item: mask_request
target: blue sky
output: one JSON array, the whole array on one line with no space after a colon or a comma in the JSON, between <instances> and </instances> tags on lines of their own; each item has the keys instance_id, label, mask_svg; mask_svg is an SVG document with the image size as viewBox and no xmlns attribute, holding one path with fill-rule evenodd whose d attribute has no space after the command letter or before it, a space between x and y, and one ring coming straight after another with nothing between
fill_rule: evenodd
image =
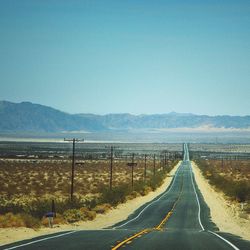
<instances>
[{"instance_id":1,"label":"blue sky","mask_svg":"<svg viewBox=\"0 0 250 250\"><path fill-rule=\"evenodd\" d=\"M0 99L16 102L29 101L46 105L71 113L122 113L126 112L134 114L167 113L172 111L214 115L220 114L243 115L250 114L250 2L237 0L197 1L160 0L149 1L143 0L85 1L39 0L25 1L1 0L0 5Z\"/></svg>"}]
</instances>

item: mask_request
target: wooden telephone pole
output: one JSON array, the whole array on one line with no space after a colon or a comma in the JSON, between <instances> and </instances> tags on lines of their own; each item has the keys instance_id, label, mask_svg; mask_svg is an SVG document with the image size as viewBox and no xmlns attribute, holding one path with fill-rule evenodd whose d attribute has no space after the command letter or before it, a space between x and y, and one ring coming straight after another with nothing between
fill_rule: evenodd
<instances>
[{"instance_id":1,"label":"wooden telephone pole","mask_svg":"<svg viewBox=\"0 0 250 250\"><path fill-rule=\"evenodd\" d=\"M113 167L114 151L114 146L109 146L111 147L106 146L106 148L110 148L110 175L109 186L110 190L112 190L112 186L113 174Z\"/></svg>"},{"instance_id":2,"label":"wooden telephone pole","mask_svg":"<svg viewBox=\"0 0 250 250\"><path fill-rule=\"evenodd\" d=\"M73 144L72 160L72 166L71 181L71 185L70 200L73 201L74 185L74 178L75 162L75 143L77 142L84 141L84 139L75 139L77 138L69 139L65 139L64 137L64 141L72 142Z\"/></svg>"},{"instance_id":3,"label":"wooden telephone pole","mask_svg":"<svg viewBox=\"0 0 250 250\"><path fill-rule=\"evenodd\" d=\"M145 154L144 157L144 182L146 182L146 173L147 159L147 154Z\"/></svg>"},{"instance_id":4,"label":"wooden telephone pole","mask_svg":"<svg viewBox=\"0 0 250 250\"><path fill-rule=\"evenodd\" d=\"M133 190L134 182L133 178L134 176L134 166L135 166L138 164L134 162L134 152L132 155L132 162L126 164L131 167L131 182L132 188Z\"/></svg>"},{"instance_id":5,"label":"wooden telephone pole","mask_svg":"<svg viewBox=\"0 0 250 250\"><path fill-rule=\"evenodd\" d=\"M155 177L156 169L156 157L154 153L153 158L153 174Z\"/></svg>"}]
</instances>

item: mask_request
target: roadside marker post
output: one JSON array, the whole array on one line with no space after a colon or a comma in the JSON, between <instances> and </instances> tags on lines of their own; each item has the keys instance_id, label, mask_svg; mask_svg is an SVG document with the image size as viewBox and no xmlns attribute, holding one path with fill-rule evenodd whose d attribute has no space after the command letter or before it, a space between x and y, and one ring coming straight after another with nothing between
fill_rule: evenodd
<instances>
[{"instance_id":1,"label":"roadside marker post","mask_svg":"<svg viewBox=\"0 0 250 250\"><path fill-rule=\"evenodd\" d=\"M51 208L52 213L54 213L54 217L56 217L56 213L55 204L54 198L52 201Z\"/></svg>"},{"instance_id":2,"label":"roadside marker post","mask_svg":"<svg viewBox=\"0 0 250 250\"><path fill-rule=\"evenodd\" d=\"M48 214L47 212L45 216L48 218L48 223L50 228L54 227L53 226L54 212L48 212Z\"/></svg>"}]
</instances>

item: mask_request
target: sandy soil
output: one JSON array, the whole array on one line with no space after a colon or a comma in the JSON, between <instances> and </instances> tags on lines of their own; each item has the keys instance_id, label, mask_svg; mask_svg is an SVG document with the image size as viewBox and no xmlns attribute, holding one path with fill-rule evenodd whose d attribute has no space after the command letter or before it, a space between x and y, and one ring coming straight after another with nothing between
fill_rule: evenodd
<instances>
[{"instance_id":1,"label":"sandy soil","mask_svg":"<svg viewBox=\"0 0 250 250\"><path fill-rule=\"evenodd\" d=\"M211 217L213 222L219 227L220 231L226 232L240 236L246 240L250 240L250 219L247 215L242 213L238 204L232 202L228 200L222 192L216 192L215 190L202 175L200 170L195 163L192 162L193 171L195 176L196 181L201 192L206 202L210 209Z\"/></svg>"},{"instance_id":2,"label":"sandy soil","mask_svg":"<svg viewBox=\"0 0 250 250\"><path fill-rule=\"evenodd\" d=\"M169 185L171 181L173 176L181 162L181 160L174 168L170 173L168 177L164 180L164 184L160 187L154 192L151 192L147 195L142 197L138 197L123 204L121 204L116 208L111 210L106 214L98 214L96 218L92 221L82 222L72 225L63 225L57 226L53 228L42 228L38 230L35 230L27 228L5 228L0 229L0 245L8 244L9 243L48 234L70 230L90 230L101 229L110 226L114 225L120 221L124 220L132 213L141 206L146 203L153 199L159 195L164 192Z\"/></svg>"}]
</instances>

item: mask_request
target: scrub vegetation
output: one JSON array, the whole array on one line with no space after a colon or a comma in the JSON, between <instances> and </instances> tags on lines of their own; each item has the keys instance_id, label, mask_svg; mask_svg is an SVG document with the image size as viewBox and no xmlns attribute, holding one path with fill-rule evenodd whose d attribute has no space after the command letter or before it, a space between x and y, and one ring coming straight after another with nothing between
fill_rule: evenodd
<instances>
[{"instance_id":1,"label":"scrub vegetation","mask_svg":"<svg viewBox=\"0 0 250 250\"><path fill-rule=\"evenodd\" d=\"M224 192L230 199L245 204L244 209L246 213L250 214L250 160L231 160L233 159L227 160L224 159L220 160L216 160L211 159L207 160L197 160L195 161L201 170L203 174L203 176L209 180L209 183L219 190Z\"/></svg>"},{"instance_id":2,"label":"scrub vegetation","mask_svg":"<svg viewBox=\"0 0 250 250\"><path fill-rule=\"evenodd\" d=\"M134 184L133 189L131 183L131 167L127 166L128 160L122 159L115 159L113 163L113 182L112 189L109 188L110 166L109 160L87 160L82 164L75 164L74 198L71 202L70 197L71 171L71 161L65 160L0 160L0 227L23 227L37 228L43 225L47 226L48 222L44 215L51 211L52 203L52 199L54 201L56 213L54 224L69 223L74 223L78 221L93 220L98 213L105 214L109 209L136 197L145 195L154 190L162 184L164 179L173 167L177 164L178 160L168 160L166 166L163 166L163 162L158 159L155 165L155 174L154 176L153 159L148 159L146 177L144 181L144 160L139 158L134 160L138 163L134 170Z\"/></svg>"}]
</instances>

